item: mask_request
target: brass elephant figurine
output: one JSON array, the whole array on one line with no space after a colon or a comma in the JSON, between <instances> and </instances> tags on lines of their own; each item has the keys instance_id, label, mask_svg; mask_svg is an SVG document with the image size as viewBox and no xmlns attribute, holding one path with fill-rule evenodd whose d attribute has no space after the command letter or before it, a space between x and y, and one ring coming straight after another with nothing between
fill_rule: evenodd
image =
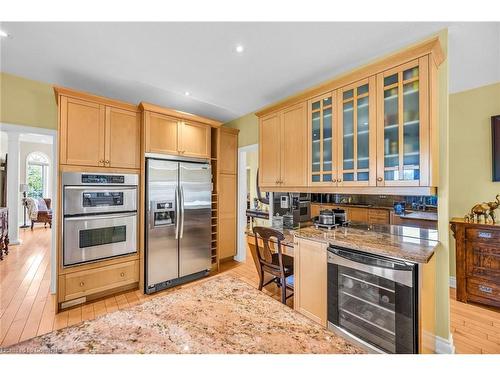
<instances>
[{"instance_id":1,"label":"brass elephant figurine","mask_svg":"<svg viewBox=\"0 0 500 375\"><path fill-rule=\"evenodd\" d=\"M500 205L500 194L496 194L495 201L489 202L484 202L473 206L469 214L464 217L465 221L470 222L475 222L473 221L479 222L482 215L484 218L484 222L487 222L488 217L490 217L493 223L496 223L495 213L494 212Z\"/></svg>"}]
</instances>

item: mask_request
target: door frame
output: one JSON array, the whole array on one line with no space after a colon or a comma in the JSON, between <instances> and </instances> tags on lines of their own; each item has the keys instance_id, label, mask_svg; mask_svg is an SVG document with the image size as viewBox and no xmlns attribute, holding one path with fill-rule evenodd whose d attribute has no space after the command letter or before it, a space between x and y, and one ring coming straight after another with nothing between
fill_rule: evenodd
<instances>
[{"instance_id":1,"label":"door frame","mask_svg":"<svg viewBox=\"0 0 500 375\"><path fill-rule=\"evenodd\" d=\"M247 152L258 151L260 145L256 144L244 146L238 148L238 170L237 189L238 193L237 197L237 252L234 258L236 261L243 262L246 260L246 206L247 184L247 179L246 156Z\"/></svg>"}]
</instances>

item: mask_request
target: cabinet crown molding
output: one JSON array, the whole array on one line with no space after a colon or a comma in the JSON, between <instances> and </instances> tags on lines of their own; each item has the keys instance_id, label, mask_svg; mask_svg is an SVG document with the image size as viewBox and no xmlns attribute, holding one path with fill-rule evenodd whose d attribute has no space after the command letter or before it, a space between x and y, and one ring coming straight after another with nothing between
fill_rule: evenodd
<instances>
[{"instance_id":1,"label":"cabinet crown molding","mask_svg":"<svg viewBox=\"0 0 500 375\"><path fill-rule=\"evenodd\" d=\"M374 60L360 67L345 73L342 73L331 79L298 93L294 94L255 112L258 117L261 117L271 113L331 91L353 83L361 79L374 75L412 60L414 60L429 54L437 68L446 58L443 51L437 35L424 41L410 46L404 49Z\"/></svg>"},{"instance_id":2,"label":"cabinet crown molding","mask_svg":"<svg viewBox=\"0 0 500 375\"><path fill-rule=\"evenodd\" d=\"M56 102L59 105L59 95L96 102L101 104L115 107L132 111L140 112L138 106L130 103L118 100L100 96L85 92L79 91L73 89L57 86L53 86Z\"/></svg>"},{"instance_id":3,"label":"cabinet crown molding","mask_svg":"<svg viewBox=\"0 0 500 375\"><path fill-rule=\"evenodd\" d=\"M153 104L145 102L141 102L139 105L139 108L144 111L149 111L170 116L178 118L185 120L189 120L209 125L216 128L221 126L222 122L211 119L193 114L169 108L163 107Z\"/></svg>"}]
</instances>

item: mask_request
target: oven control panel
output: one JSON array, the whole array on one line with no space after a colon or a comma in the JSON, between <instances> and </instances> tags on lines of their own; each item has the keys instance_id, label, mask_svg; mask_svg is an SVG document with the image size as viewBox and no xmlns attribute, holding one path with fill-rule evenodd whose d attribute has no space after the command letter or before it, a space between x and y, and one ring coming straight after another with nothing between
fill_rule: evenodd
<instances>
[{"instance_id":1,"label":"oven control panel","mask_svg":"<svg viewBox=\"0 0 500 375\"><path fill-rule=\"evenodd\" d=\"M87 174L82 174L81 177L81 182L85 184L124 184L125 182L125 176L123 175L109 175Z\"/></svg>"}]
</instances>

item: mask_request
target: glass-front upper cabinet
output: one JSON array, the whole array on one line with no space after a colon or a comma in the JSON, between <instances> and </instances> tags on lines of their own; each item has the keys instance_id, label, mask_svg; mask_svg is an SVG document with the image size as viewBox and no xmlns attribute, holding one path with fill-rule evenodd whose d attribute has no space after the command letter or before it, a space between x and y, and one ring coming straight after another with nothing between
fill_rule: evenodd
<instances>
[{"instance_id":1,"label":"glass-front upper cabinet","mask_svg":"<svg viewBox=\"0 0 500 375\"><path fill-rule=\"evenodd\" d=\"M375 186L376 162L376 123L375 98L376 78L373 76L342 88L338 90L337 98L339 111L338 116L338 132L339 136L338 149L338 171L337 182L339 186Z\"/></svg>"},{"instance_id":2,"label":"glass-front upper cabinet","mask_svg":"<svg viewBox=\"0 0 500 375\"><path fill-rule=\"evenodd\" d=\"M310 146L309 150L310 154L310 182L314 185L330 185L335 183L337 176L336 172L335 143L335 135L334 122L335 110L334 106L335 102L335 93L329 93L309 100L309 134Z\"/></svg>"},{"instance_id":3,"label":"glass-front upper cabinet","mask_svg":"<svg viewBox=\"0 0 500 375\"><path fill-rule=\"evenodd\" d=\"M419 59L382 73L377 76L378 104L378 132L377 179L377 186L419 186L423 181L427 181L429 146L428 95L428 57L423 57Z\"/></svg>"}]
</instances>

